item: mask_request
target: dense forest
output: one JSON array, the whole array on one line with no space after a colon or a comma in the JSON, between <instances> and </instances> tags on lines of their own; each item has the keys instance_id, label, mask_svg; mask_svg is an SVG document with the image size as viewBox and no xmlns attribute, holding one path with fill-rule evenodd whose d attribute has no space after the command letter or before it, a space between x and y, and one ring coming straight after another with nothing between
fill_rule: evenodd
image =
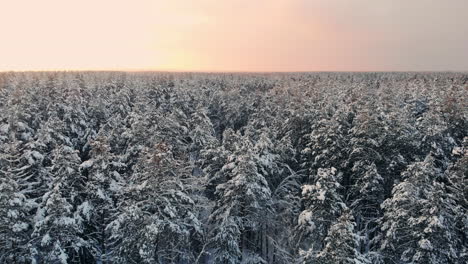
<instances>
[{"instance_id":1,"label":"dense forest","mask_svg":"<svg viewBox=\"0 0 468 264\"><path fill-rule=\"evenodd\" d=\"M252 264L271 263L468 263L468 73L325 73L227 74L91 72L31 72L27 73L0 73L0 263L248 263Z\"/></svg>"}]
</instances>

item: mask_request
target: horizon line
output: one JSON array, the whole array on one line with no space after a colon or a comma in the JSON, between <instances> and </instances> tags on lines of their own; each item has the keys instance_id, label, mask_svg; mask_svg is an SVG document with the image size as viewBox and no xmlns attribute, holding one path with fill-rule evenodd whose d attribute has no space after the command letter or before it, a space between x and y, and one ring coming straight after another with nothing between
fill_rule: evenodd
<instances>
[{"instance_id":1,"label":"horizon line","mask_svg":"<svg viewBox=\"0 0 468 264\"><path fill-rule=\"evenodd\" d=\"M261 71L263 70L255 71L229 70L190 70L158 69L49 69L27 70L0 70L0 73L30 73L34 72L38 73L45 72L43 73L52 72L112 72L135 73L189 73L210 74L208 73L217 74L253 74L292 73L468 73L468 70L314 70L282 71Z\"/></svg>"}]
</instances>

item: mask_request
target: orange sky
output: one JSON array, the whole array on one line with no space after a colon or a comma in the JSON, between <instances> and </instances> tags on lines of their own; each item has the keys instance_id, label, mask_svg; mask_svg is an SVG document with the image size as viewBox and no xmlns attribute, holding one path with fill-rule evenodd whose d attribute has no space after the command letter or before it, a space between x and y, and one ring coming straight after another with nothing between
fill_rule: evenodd
<instances>
[{"instance_id":1,"label":"orange sky","mask_svg":"<svg viewBox=\"0 0 468 264\"><path fill-rule=\"evenodd\" d=\"M0 71L11 70L166 70L189 71L369 71L392 70L468 70L468 0L391 0L191 0L0 0Z\"/></svg>"}]
</instances>

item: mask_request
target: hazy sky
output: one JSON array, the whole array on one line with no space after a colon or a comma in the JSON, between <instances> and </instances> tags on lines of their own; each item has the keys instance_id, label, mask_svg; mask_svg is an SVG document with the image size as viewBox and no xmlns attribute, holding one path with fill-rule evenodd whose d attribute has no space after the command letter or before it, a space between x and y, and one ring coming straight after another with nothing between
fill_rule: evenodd
<instances>
[{"instance_id":1,"label":"hazy sky","mask_svg":"<svg viewBox=\"0 0 468 264\"><path fill-rule=\"evenodd\" d=\"M131 69L195 71L376 71L439 70L468 71L468 0L165 0L0 0L0 70L103 69Z\"/></svg>"}]
</instances>

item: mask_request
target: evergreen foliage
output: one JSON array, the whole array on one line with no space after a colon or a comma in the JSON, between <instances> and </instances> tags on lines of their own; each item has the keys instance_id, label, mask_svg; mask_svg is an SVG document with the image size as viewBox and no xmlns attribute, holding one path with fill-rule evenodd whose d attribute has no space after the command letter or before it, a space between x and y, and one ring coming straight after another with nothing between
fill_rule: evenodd
<instances>
[{"instance_id":1,"label":"evergreen foliage","mask_svg":"<svg viewBox=\"0 0 468 264\"><path fill-rule=\"evenodd\" d=\"M0 263L276 263L280 264L293 263L468 263L468 104L467 75L463 73L334 73L230 74L87 72L0 73Z\"/></svg>"}]
</instances>

